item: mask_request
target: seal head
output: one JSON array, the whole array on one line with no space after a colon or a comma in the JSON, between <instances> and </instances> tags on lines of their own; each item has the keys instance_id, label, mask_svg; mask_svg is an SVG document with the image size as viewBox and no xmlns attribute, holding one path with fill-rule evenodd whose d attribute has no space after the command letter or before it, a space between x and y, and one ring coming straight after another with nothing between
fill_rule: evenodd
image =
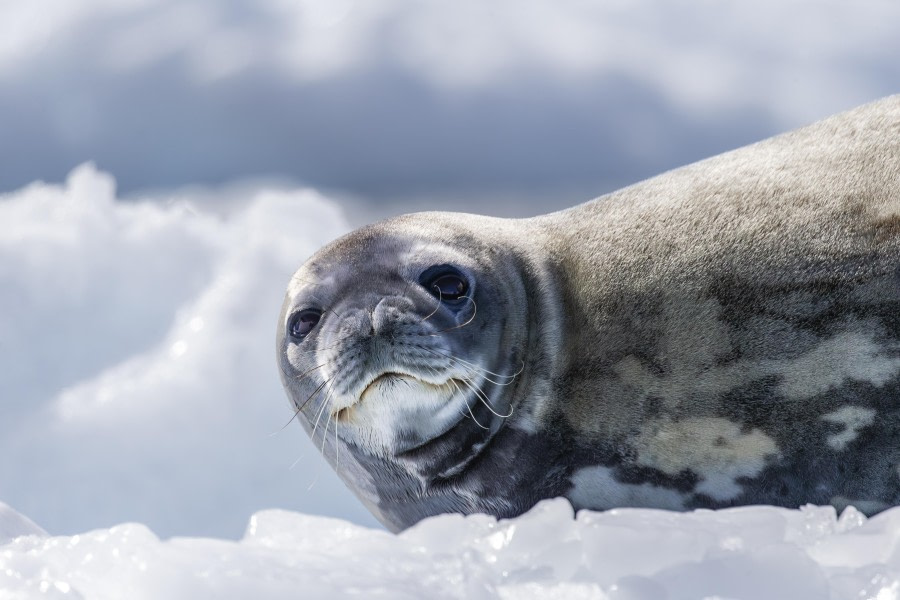
<instances>
[{"instance_id":1,"label":"seal head","mask_svg":"<svg viewBox=\"0 0 900 600\"><path fill-rule=\"evenodd\" d=\"M359 230L326 247L303 266L292 279L279 323L278 343L282 379L300 421L355 492L388 525L399 530L427 515L461 509L510 514L526 509L512 498L491 497L492 479L503 476L500 446L507 445L511 460L531 427L527 415L536 409L531 391L549 385L556 359L544 349L559 325L558 303L552 297L549 277L524 249L502 242L510 236L521 237L523 224L513 227L505 220L449 213L409 215ZM522 413L511 427L511 414ZM490 448L491 460L481 460Z\"/></svg>"}]
</instances>

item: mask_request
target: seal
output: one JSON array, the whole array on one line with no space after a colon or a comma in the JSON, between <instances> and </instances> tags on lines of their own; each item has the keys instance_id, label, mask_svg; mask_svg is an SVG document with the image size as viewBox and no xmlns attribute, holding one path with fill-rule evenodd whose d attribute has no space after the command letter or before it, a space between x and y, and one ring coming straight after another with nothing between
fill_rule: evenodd
<instances>
[{"instance_id":1,"label":"seal","mask_svg":"<svg viewBox=\"0 0 900 600\"><path fill-rule=\"evenodd\" d=\"M652 507L680 510L762 504L796 507L805 503L854 505L870 515L900 501L900 96L894 96L782 135L669 172L570 209L528 219L502 219L455 213L410 214L361 228L321 249L292 277L278 325L277 352L282 380L297 417L350 488L389 529L401 530L430 515L453 512L516 516L546 497L566 496L575 508Z\"/></svg>"}]
</instances>

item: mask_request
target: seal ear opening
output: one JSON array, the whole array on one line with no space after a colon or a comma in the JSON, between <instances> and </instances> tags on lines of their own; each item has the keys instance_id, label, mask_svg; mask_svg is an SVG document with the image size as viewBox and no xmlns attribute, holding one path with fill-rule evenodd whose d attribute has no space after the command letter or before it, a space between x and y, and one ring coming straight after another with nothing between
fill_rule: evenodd
<instances>
[{"instance_id":1,"label":"seal ear opening","mask_svg":"<svg viewBox=\"0 0 900 600\"><path fill-rule=\"evenodd\" d=\"M444 264L430 267L419 276L419 283L430 293L441 301L448 304L461 304L463 299L466 298L471 286L469 278L459 269L451 265Z\"/></svg>"}]
</instances>

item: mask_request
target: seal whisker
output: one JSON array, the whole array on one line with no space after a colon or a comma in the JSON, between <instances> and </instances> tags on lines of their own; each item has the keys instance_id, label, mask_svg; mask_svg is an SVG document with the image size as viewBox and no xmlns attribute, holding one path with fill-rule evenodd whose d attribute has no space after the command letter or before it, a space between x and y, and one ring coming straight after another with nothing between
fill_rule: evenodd
<instances>
[{"instance_id":1,"label":"seal whisker","mask_svg":"<svg viewBox=\"0 0 900 600\"><path fill-rule=\"evenodd\" d=\"M313 429L310 435L310 437L314 439L319 422L323 413L326 412L325 409L329 403L327 395L326 394L326 399L322 403L317 412Z\"/></svg>"},{"instance_id":2,"label":"seal whisker","mask_svg":"<svg viewBox=\"0 0 900 600\"><path fill-rule=\"evenodd\" d=\"M510 415L504 416L497 413L493 408L485 393L477 384L473 379L462 378L458 381L462 381L494 415L500 418L506 418Z\"/></svg>"},{"instance_id":3,"label":"seal whisker","mask_svg":"<svg viewBox=\"0 0 900 600\"><path fill-rule=\"evenodd\" d=\"M474 320L477 313L477 305L472 297L468 296L462 296L459 298L464 298L468 300L472 303L473 307L473 313L469 319L463 323L444 329L425 335L436 336L443 333L457 329L460 329L470 324Z\"/></svg>"},{"instance_id":4,"label":"seal whisker","mask_svg":"<svg viewBox=\"0 0 900 600\"><path fill-rule=\"evenodd\" d=\"M302 411L303 407L310 401L312 397L320 391L324 382L323 384L316 388L311 396L302 404L296 407L290 419L277 431L270 434L271 437L282 431L292 423Z\"/></svg>"},{"instance_id":5,"label":"seal whisker","mask_svg":"<svg viewBox=\"0 0 900 600\"><path fill-rule=\"evenodd\" d=\"M508 379L508 381L496 381L490 377L481 369L470 364L466 364L455 357L451 355L442 355L440 356L444 356L453 362L467 373L473 375L477 376L486 381L492 384L500 386L506 386L511 385L514 381L515 376L500 376Z\"/></svg>"},{"instance_id":6,"label":"seal whisker","mask_svg":"<svg viewBox=\"0 0 900 600\"><path fill-rule=\"evenodd\" d=\"M335 424L334 432L335 442L335 465L338 470L340 467L340 447L338 435L338 428L340 424L338 419L336 416L334 420Z\"/></svg>"},{"instance_id":7,"label":"seal whisker","mask_svg":"<svg viewBox=\"0 0 900 600\"><path fill-rule=\"evenodd\" d=\"M475 416L470 405L466 403L467 410L472 418L478 426L485 430L489 430L490 428L481 424ZM460 381L474 393L478 397L480 401L484 402L484 401L479 394L471 385L468 380L460 379Z\"/></svg>"},{"instance_id":8,"label":"seal whisker","mask_svg":"<svg viewBox=\"0 0 900 600\"><path fill-rule=\"evenodd\" d=\"M323 312L330 312L340 318L342 318L342 315L333 310L331 307L325 306L326 303L322 301L319 297L313 294L310 294L310 297L320 303L320 307Z\"/></svg>"},{"instance_id":9,"label":"seal whisker","mask_svg":"<svg viewBox=\"0 0 900 600\"><path fill-rule=\"evenodd\" d=\"M456 362L462 367L483 375L489 375L504 379L508 379L511 381L504 383L496 382L486 377L484 378L498 385L507 385L520 374L523 372L525 365L524 360L516 373L509 375L502 374L491 371L456 356L451 353L445 353L433 348L418 347L422 349L447 358Z\"/></svg>"},{"instance_id":10,"label":"seal whisker","mask_svg":"<svg viewBox=\"0 0 900 600\"><path fill-rule=\"evenodd\" d=\"M327 362L311 368L298 375L294 376L294 377L298 382L309 375L311 372L321 368L327 365Z\"/></svg>"},{"instance_id":11,"label":"seal whisker","mask_svg":"<svg viewBox=\"0 0 900 600\"><path fill-rule=\"evenodd\" d=\"M321 309L323 313L329 313L333 314L339 318L343 318L343 315L330 308L326 307L322 307L322 309Z\"/></svg>"},{"instance_id":12,"label":"seal whisker","mask_svg":"<svg viewBox=\"0 0 900 600\"><path fill-rule=\"evenodd\" d=\"M328 430L332 417L331 411L327 411L328 415L326 419L326 423L325 427L323 431L321 447L320 448L320 452L324 455L325 446L327 437Z\"/></svg>"},{"instance_id":13,"label":"seal whisker","mask_svg":"<svg viewBox=\"0 0 900 600\"><path fill-rule=\"evenodd\" d=\"M499 418L504 419L509 418L513 413L513 407L510 407L509 413L506 415L499 414L493 407L486 394L475 381L463 378L462 381L475 391L479 398L485 405L487 409Z\"/></svg>"},{"instance_id":14,"label":"seal whisker","mask_svg":"<svg viewBox=\"0 0 900 600\"><path fill-rule=\"evenodd\" d=\"M501 415L494 409L487 395L473 379L463 378L459 381L463 381L466 385L493 414L499 418L509 418L513 413L512 407L507 415ZM497 383L485 377L472 368L463 364L459 364L462 368L472 374L480 377L496 385L509 385L512 381L504 383ZM433 367L426 367L438 376L438 371ZM456 357L440 354L446 356L452 360ZM450 379L451 383L455 379ZM427 350L432 350L425 348Z\"/></svg>"},{"instance_id":15,"label":"seal whisker","mask_svg":"<svg viewBox=\"0 0 900 600\"><path fill-rule=\"evenodd\" d=\"M332 378L323 381L314 391L297 409L297 413L301 412L308 402L323 389L323 388Z\"/></svg>"},{"instance_id":16,"label":"seal whisker","mask_svg":"<svg viewBox=\"0 0 900 600\"><path fill-rule=\"evenodd\" d=\"M491 429L481 424L475 416L468 402L466 404L466 408L470 416L477 426L485 430ZM451 379L450 381L459 392L461 394L463 394L462 390L459 387L455 380ZM461 413L464 415L466 413Z\"/></svg>"},{"instance_id":17,"label":"seal whisker","mask_svg":"<svg viewBox=\"0 0 900 600\"><path fill-rule=\"evenodd\" d=\"M300 412L299 410L295 410L292 415L290 419L282 426L277 430L269 433L269 436L272 437L284 431L294 420Z\"/></svg>"},{"instance_id":18,"label":"seal whisker","mask_svg":"<svg viewBox=\"0 0 900 600\"><path fill-rule=\"evenodd\" d=\"M337 340L329 346L323 347L318 347L306 348L299 351L298 354L303 355L315 354L320 352L324 352L328 351L341 344L346 338L342 338Z\"/></svg>"},{"instance_id":19,"label":"seal whisker","mask_svg":"<svg viewBox=\"0 0 900 600\"><path fill-rule=\"evenodd\" d=\"M470 407L467 401L466 403L466 407L472 420L482 429L489 430L489 428L481 424L475 416ZM455 388L460 395L464 395L464 393L459 386L456 379L451 378L448 382ZM440 375L439 371L433 367L425 367L437 376ZM460 413L465 417L465 413L460 409ZM466 381L461 379L458 381Z\"/></svg>"},{"instance_id":20,"label":"seal whisker","mask_svg":"<svg viewBox=\"0 0 900 600\"><path fill-rule=\"evenodd\" d=\"M295 459L289 467L288 470L292 470L297 466L304 457L302 453L297 459Z\"/></svg>"},{"instance_id":21,"label":"seal whisker","mask_svg":"<svg viewBox=\"0 0 900 600\"><path fill-rule=\"evenodd\" d=\"M324 453L324 448L325 438L327 434L328 423L332 416L332 411L328 407L332 404L333 392L331 385L326 385L325 390L325 397L322 404L317 412L313 429L310 435L311 438L314 439L317 427L323 413L324 412L328 412L328 417L326 421L326 427L323 436L323 443L322 448ZM334 380L334 376L322 383L328 384Z\"/></svg>"},{"instance_id":22,"label":"seal whisker","mask_svg":"<svg viewBox=\"0 0 900 600\"><path fill-rule=\"evenodd\" d=\"M502 386L507 386L513 384L514 380L517 375L507 376L495 375L508 381L496 381L488 376L493 374L473 365L465 363L453 356L448 356L449 359L457 363L458 365L469 373L479 376L485 380L495 385Z\"/></svg>"},{"instance_id":23,"label":"seal whisker","mask_svg":"<svg viewBox=\"0 0 900 600\"><path fill-rule=\"evenodd\" d=\"M434 315L439 310L441 306L441 302L442 294L439 287L435 289L437 289L438 293L437 303L433 311L428 315L420 320L420 324L426 321Z\"/></svg>"}]
</instances>

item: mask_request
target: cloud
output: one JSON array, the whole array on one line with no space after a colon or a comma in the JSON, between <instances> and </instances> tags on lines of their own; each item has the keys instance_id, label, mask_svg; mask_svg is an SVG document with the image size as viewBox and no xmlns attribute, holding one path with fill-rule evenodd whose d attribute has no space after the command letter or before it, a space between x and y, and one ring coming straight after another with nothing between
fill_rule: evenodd
<instances>
[{"instance_id":1,"label":"cloud","mask_svg":"<svg viewBox=\"0 0 900 600\"><path fill-rule=\"evenodd\" d=\"M570 204L671 167L750 142L895 91L900 75L900 42L889 25L900 17L900 6L884 2L856 4L769 1L751 4L661 1L587 3L575 0L423 2L330 0L231 2L152 0L66 2L17 0L0 5L0 138L0 189L12 189L35 179L59 179L75 165L90 159L116 173L123 191L276 175L391 202L415 197L420 205L455 206L448 199L502 193L529 201Z\"/></svg>"},{"instance_id":2,"label":"cloud","mask_svg":"<svg viewBox=\"0 0 900 600\"><path fill-rule=\"evenodd\" d=\"M344 487L297 424L285 427L292 414L280 385L274 357L274 329L287 281L300 263L320 245L347 230L343 217L331 202L310 189L258 189L232 210L210 213L188 193L127 203L117 200L113 178L88 164L74 170L63 185L34 184L0 198L0 340L0 362L5 368L0 384L0 465L0 498L26 511L51 532L66 533L135 520L146 522L162 535L194 533L238 537L250 512L275 505L343 517L371 524L375 521Z\"/></svg>"}]
</instances>

